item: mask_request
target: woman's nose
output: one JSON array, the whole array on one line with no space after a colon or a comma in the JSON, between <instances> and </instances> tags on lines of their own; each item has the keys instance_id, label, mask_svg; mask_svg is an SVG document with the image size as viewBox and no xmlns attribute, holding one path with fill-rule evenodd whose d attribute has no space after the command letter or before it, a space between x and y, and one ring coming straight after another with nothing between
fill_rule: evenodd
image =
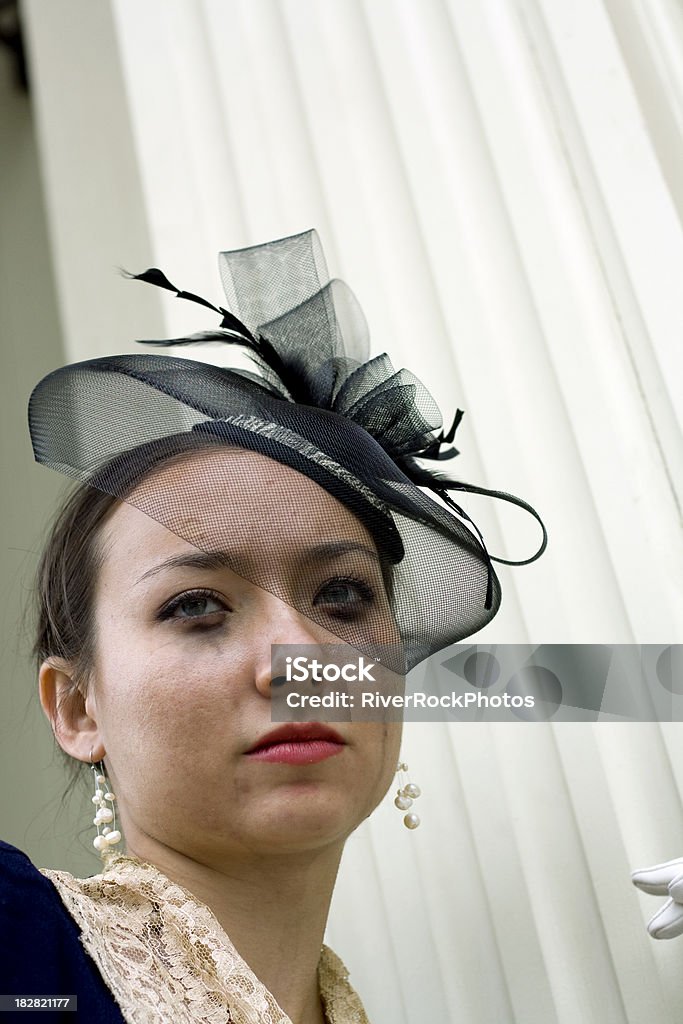
<instances>
[{"instance_id":1,"label":"woman's nose","mask_svg":"<svg viewBox=\"0 0 683 1024\"><path fill-rule=\"evenodd\" d=\"M271 596L265 607L262 626L256 639L255 664L255 684L261 694L270 697L273 680L284 675L285 667L285 658L288 654L293 657L302 654L311 654L303 648L318 646L324 641L324 630L300 611L276 598ZM286 648L274 652L273 647Z\"/></svg>"}]
</instances>

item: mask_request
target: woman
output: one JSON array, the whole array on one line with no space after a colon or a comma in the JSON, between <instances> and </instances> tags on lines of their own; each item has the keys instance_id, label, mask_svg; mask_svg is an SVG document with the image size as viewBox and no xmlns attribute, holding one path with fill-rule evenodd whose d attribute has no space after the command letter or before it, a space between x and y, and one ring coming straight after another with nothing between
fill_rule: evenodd
<instances>
[{"instance_id":1,"label":"woman","mask_svg":"<svg viewBox=\"0 0 683 1024\"><path fill-rule=\"evenodd\" d=\"M67 756L93 768L94 844L105 862L102 874L83 880L59 871L37 871L19 852L5 847L2 863L3 927L15 930L4 990L66 994L71 983L87 1020L351 1023L367 1019L338 959L321 944L344 841L385 795L398 768L400 724L354 720L274 724L270 698L279 677L270 660L273 645L370 653L389 675L403 674L426 657L481 627L498 611L500 587L481 536L448 492L455 489L492 493L426 471L415 459L448 458L459 416L445 436L435 406L420 382L405 370L396 373L385 355L368 361L364 322L351 294L338 282L328 283L316 235L309 233L221 256L228 303L243 319L220 307L221 331L164 344L220 340L244 345L260 372L229 370L164 355L110 357L65 367L42 380L31 398L29 417L36 459L79 479L81 486L58 519L41 563L38 653L41 703ZM409 782L396 797L409 828L420 823L410 804L420 791ZM156 269L139 278L176 290ZM431 487L445 504L429 499L418 485Z\"/></svg>"}]
</instances>

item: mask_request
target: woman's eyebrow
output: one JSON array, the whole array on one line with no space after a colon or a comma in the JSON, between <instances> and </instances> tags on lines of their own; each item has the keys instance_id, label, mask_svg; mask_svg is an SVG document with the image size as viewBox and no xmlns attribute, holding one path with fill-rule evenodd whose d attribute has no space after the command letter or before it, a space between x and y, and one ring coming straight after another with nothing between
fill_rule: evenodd
<instances>
[{"instance_id":1,"label":"woman's eyebrow","mask_svg":"<svg viewBox=\"0 0 683 1024\"><path fill-rule=\"evenodd\" d=\"M135 585L164 571L179 568L193 568L203 570L214 570L228 568L240 575L248 577L248 573L242 563L242 559L234 552L218 551L180 554L171 557L148 570L136 581ZM352 541L335 541L312 546L307 548L301 559L302 562L310 562L331 561L348 553L359 552L369 557L381 566L381 562L377 551L361 543Z\"/></svg>"},{"instance_id":2,"label":"woman's eyebrow","mask_svg":"<svg viewBox=\"0 0 683 1024\"><path fill-rule=\"evenodd\" d=\"M377 550L359 542L351 541L335 541L313 546L308 548L301 561L330 561L345 554L359 552L366 555L381 566L381 561Z\"/></svg>"},{"instance_id":3,"label":"woman's eyebrow","mask_svg":"<svg viewBox=\"0 0 683 1024\"><path fill-rule=\"evenodd\" d=\"M223 568L233 568L236 563L235 554L224 551L215 551L180 554L169 558L148 570L137 580L135 585L166 570L186 567L207 570L213 570Z\"/></svg>"}]
</instances>

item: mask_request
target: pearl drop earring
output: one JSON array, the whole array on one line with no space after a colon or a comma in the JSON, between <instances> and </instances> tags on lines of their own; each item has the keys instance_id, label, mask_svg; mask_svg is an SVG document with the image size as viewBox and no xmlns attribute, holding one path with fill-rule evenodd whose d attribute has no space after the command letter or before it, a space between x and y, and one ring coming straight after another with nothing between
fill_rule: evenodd
<instances>
[{"instance_id":1,"label":"pearl drop earring","mask_svg":"<svg viewBox=\"0 0 683 1024\"><path fill-rule=\"evenodd\" d=\"M397 774L399 774L399 787L394 802L395 806L401 811L408 810L412 805L414 800L418 798L421 794L420 788L412 782L404 781L406 778L405 774L408 770L408 765L403 762L399 762L397 768ZM420 818L416 813L410 812L404 816L403 820L406 827L412 830L417 828L420 823Z\"/></svg>"},{"instance_id":2,"label":"pearl drop earring","mask_svg":"<svg viewBox=\"0 0 683 1024\"><path fill-rule=\"evenodd\" d=\"M93 823L97 828L98 833L93 840L93 845L102 858L116 845L122 840L121 832L116 828L116 817L114 804L116 797L109 786L103 761L92 763L92 750L90 767L93 773L95 785L95 792L92 798L92 803L96 805L97 809Z\"/></svg>"}]
</instances>

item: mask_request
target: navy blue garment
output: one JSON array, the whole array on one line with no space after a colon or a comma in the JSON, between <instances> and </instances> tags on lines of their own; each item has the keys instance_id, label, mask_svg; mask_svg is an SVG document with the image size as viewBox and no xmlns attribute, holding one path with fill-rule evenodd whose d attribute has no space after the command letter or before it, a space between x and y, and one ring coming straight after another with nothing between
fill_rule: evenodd
<instances>
[{"instance_id":1,"label":"navy blue garment","mask_svg":"<svg viewBox=\"0 0 683 1024\"><path fill-rule=\"evenodd\" d=\"M12 1021L36 1024L126 1024L121 1011L93 961L80 943L78 926L66 909L51 881L42 875L23 852L0 840L0 995L74 995L78 997L78 1011L47 1010L0 1013L0 1022Z\"/></svg>"}]
</instances>

